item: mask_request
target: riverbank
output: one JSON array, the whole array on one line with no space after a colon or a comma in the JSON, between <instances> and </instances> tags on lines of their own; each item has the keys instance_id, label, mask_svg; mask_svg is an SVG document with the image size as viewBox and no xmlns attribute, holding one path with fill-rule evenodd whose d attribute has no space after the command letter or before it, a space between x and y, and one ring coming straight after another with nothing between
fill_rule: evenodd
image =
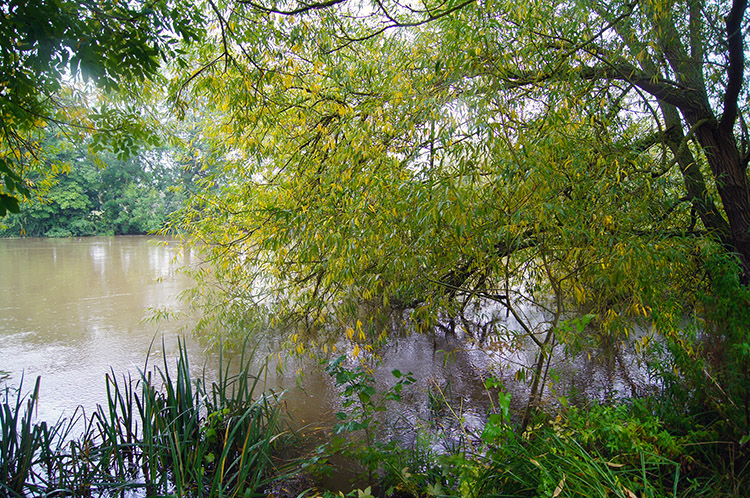
<instances>
[{"instance_id":1,"label":"riverbank","mask_svg":"<svg viewBox=\"0 0 750 498\"><path fill-rule=\"evenodd\" d=\"M208 496L332 497L337 496L367 497L602 496L634 497L743 496L750 481L746 448L722 439L722 421L676 409L678 400L666 392L646 398L632 399L609 405L563 406L553 413L540 413L523 433L509 413L511 398L497 379L489 379L485 387L493 402L481 427L473 427L461 411L461 406L437 390L429 417L400 421L401 436L393 431L394 424L377 416L387 410L396 414L406 388L417 380L409 373L393 370L391 387L379 391L369 368L348 366L343 357L327 362L326 369L338 388L342 407L333 430L291 429L282 396L260 390L263 371L251 371L249 358L239 354L239 371L222 362L215 382L192 376L187 350L182 346L174 368L166 361L147 375L106 378L107 397L92 414L79 413L55 424L34 420L41 378L28 393L5 386L1 415L0 486L3 496ZM84 430L74 437L74 424L81 424Z\"/></svg>"}]
</instances>

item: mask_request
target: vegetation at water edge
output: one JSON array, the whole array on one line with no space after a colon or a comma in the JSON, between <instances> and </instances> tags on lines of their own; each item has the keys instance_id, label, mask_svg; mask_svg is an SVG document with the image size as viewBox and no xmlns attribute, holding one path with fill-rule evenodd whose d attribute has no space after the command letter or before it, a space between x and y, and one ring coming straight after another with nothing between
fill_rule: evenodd
<instances>
[{"instance_id":1,"label":"vegetation at water edge","mask_svg":"<svg viewBox=\"0 0 750 498\"><path fill-rule=\"evenodd\" d=\"M393 481L382 492L437 495L502 495L739 496L746 492L750 434L750 97L747 62L750 16L747 0L132 0L41 0L0 5L0 216L12 232L60 235L154 229L183 236L204 262L192 269L197 285L183 295L200 314L195 332L236 340L271 331L283 335L288 350L317 358L348 350L354 361L371 355L397 330L460 335L488 351L495 344L533 344L533 356L518 369L529 395L518 421L492 412L480 437L454 454L434 454L422 447L401 465L395 447L378 447L371 412L378 408L365 370L335 373L353 412L342 415L349 430L364 431L368 452L359 455L372 479ZM599 349L636 351L647 363L660 392L604 407L564 408L545 414L544 401L554 377L552 358L595 354ZM205 450L184 454L179 430L158 444L176 445L170 478L180 486L198 479L181 465ZM81 147L113 169L93 170L86 160L58 161L59 140ZM5 418L39 440L50 429L33 429L11 396ZM166 170L134 163L164 151ZM161 189L165 184L187 187L171 199ZM202 425L178 410L179 424ZM224 473L205 478L221 489ZM123 171L127 180L99 181ZM45 190L47 180L58 177L58 187Z\"/></svg>"}]
</instances>

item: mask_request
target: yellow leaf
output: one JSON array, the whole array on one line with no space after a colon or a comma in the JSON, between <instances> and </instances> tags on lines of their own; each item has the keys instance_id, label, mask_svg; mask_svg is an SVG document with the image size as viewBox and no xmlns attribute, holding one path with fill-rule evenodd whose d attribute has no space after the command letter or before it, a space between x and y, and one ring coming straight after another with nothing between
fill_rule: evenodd
<instances>
[{"instance_id":1,"label":"yellow leaf","mask_svg":"<svg viewBox=\"0 0 750 498\"><path fill-rule=\"evenodd\" d=\"M564 488L565 481L566 477L564 474L562 479L561 479L553 493L552 497L555 498L559 496Z\"/></svg>"},{"instance_id":2,"label":"yellow leaf","mask_svg":"<svg viewBox=\"0 0 750 498\"><path fill-rule=\"evenodd\" d=\"M627 488L623 487L623 489L625 493L628 498L638 498L636 494Z\"/></svg>"},{"instance_id":3,"label":"yellow leaf","mask_svg":"<svg viewBox=\"0 0 750 498\"><path fill-rule=\"evenodd\" d=\"M586 298L585 291L582 287L577 284L575 284L573 288L574 295L576 300L578 304L580 304L584 302Z\"/></svg>"}]
</instances>

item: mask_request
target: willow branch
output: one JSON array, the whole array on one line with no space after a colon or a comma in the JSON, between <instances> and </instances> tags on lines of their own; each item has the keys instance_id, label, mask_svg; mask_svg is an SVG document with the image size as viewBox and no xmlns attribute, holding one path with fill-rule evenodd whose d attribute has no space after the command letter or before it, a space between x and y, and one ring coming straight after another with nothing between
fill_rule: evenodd
<instances>
[{"instance_id":1,"label":"willow branch","mask_svg":"<svg viewBox=\"0 0 750 498\"><path fill-rule=\"evenodd\" d=\"M305 13L311 11L325 9L345 2L348 0L330 0L322 2L309 3L305 3L301 6L295 9L287 10L283 10L267 7L251 0L240 0L239 3L249 5L263 12L289 16Z\"/></svg>"}]
</instances>

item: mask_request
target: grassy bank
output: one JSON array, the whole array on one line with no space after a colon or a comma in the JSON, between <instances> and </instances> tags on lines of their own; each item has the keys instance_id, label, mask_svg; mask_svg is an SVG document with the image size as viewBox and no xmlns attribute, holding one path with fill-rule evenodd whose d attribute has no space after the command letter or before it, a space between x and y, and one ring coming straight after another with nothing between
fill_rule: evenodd
<instances>
[{"instance_id":1,"label":"grassy bank","mask_svg":"<svg viewBox=\"0 0 750 498\"><path fill-rule=\"evenodd\" d=\"M222 361L217 380L209 384L205 378L191 378L187 354L182 346L176 368L170 370L166 363L136 378L107 376L107 401L92 414L77 413L72 419L50 424L33 420L41 382L38 378L30 392L5 388L0 415L0 497L42 496L215 497L235 496L312 497L511 497L611 497L629 498L749 496L750 482L747 446L727 439L723 421L709 413L691 413L681 400L667 394L604 406L564 407L554 414L540 414L524 433L509 414L510 398L494 378L486 383L494 404L481 431L468 429L459 406L437 393L432 400L441 416L409 422L410 443L384 437L387 418L397 414L402 391L416 381L410 374L394 371L394 381L386 391L377 391L372 373L364 367L349 367L343 357L328 362L326 368L340 392L342 409L338 423L321 444L298 440L282 426L284 414L278 399L259 391L258 372L249 372L246 354L241 356L238 374ZM325 489L325 477L344 461L356 484L353 491ZM458 433L446 434L446 426L458 427Z\"/></svg>"}]
</instances>

